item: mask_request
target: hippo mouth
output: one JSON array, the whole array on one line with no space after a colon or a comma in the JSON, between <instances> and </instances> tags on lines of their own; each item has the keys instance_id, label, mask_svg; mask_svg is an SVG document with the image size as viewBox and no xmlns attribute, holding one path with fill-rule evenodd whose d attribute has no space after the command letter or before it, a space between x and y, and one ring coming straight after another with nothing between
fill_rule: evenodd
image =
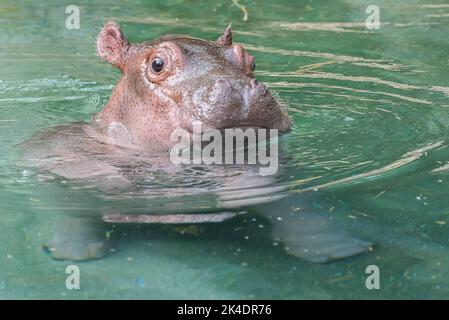
<instances>
[{"instance_id":1,"label":"hippo mouth","mask_svg":"<svg viewBox=\"0 0 449 320\"><path fill-rule=\"evenodd\" d=\"M220 130L220 131L228 129L240 129L245 130L249 129L256 130L279 130L279 132L284 133L290 131L291 125L291 121L289 117L285 115L280 115L281 119L274 121L271 119L262 119L248 120L236 122L228 123L221 125L216 129Z\"/></svg>"},{"instance_id":2,"label":"hippo mouth","mask_svg":"<svg viewBox=\"0 0 449 320\"><path fill-rule=\"evenodd\" d=\"M227 125L216 127L208 127L201 129L201 134L204 134L209 132L216 131L220 132L220 134L224 135L226 131L241 130L243 131L252 130L257 132L259 130L270 130L270 127L266 125L244 124L240 125L232 124L234 125ZM185 129L189 134L193 134L194 133L194 129L188 128L190 129Z\"/></svg>"},{"instance_id":3,"label":"hippo mouth","mask_svg":"<svg viewBox=\"0 0 449 320\"><path fill-rule=\"evenodd\" d=\"M231 126L222 128L221 130L228 130L226 129L232 130L236 129L249 130L269 130L270 128L266 126L250 125L238 125L236 126Z\"/></svg>"},{"instance_id":4,"label":"hippo mouth","mask_svg":"<svg viewBox=\"0 0 449 320\"><path fill-rule=\"evenodd\" d=\"M230 129L240 129L245 130L250 129L257 130L262 129L266 129L266 130L270 129L270 125L260 122L253 122L245 121L247 122L235 123L221 126L217 129L221 131L223 130Z\"/></svg>"}]
</instances>

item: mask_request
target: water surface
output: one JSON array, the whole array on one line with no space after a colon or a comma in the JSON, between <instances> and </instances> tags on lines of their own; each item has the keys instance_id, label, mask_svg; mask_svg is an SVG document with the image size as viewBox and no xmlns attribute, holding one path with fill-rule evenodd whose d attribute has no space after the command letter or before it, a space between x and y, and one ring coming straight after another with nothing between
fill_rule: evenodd
<instances>
[{"instance_id":1,"label":"water surface","mask_svg":"<svg viewBox=\"0 0 449 320\"><path fill-rule=\"evenodd\" d=\"M447 137L449 119L448 32L449 3L442 1L377 1L381 14L380 30L369 31L365 28L366 8L373 1L241 1L248 11L248 21L242 21L243 13L232 1L213 1L78 1L81 11L81 30L67 30L65 8L71 1L5 1L0 4L0 214L0 298L259 298L288 299L311 298L447 298L449 294L449 198L449 156ZM375 242L374 250L363 255L322 265L312 264L287 255L269 236L269 224L253 213L224 223L183 228L168 226L130 226L111 228L117 249L105 259L78 264L81 270L81 290L71 292L65 288L65 269L70 262L53 261L43 252L42 245L49 237L55 215L68 210L91 209L109 204L106 197L100 205L94 187L90 198L77 198L71 191L89 186L63 181L44 183L30 173L17 168L18 144L40 129L75 121L89 121L92 114L102 108L119 76L119 72L95 56L95 38L105 19L118 20L131 42L148 40L165 33L181 33L213 40L231 20L237 41L243 43L257 60L256 76L280 95L295 123L294 130L281 140L288 160L282 180L304 208L332 218L341 227L359 238ZM381 269L381 290L366 290L365 267L375 264ZM211 187L193 178L189 181L167 181L158 185L159 196L163 187L172 188L178 183L197 188ZM189 205L211 206L214 198L196 196ZM61 192L68 192L68 202L61 206ZM159 204L154 198L144 200L148 206Z\"/></svg>"}]
</instances>

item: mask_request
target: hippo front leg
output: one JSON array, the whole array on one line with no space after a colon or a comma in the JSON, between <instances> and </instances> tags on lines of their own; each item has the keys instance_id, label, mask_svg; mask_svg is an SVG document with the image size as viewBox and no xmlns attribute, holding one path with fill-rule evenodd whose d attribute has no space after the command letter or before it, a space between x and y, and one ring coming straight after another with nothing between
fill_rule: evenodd
<instances>
[{"instance_id":1,"label":"hippo front leg","mask_svg":"<svg viewBox=\"0 0 449 320\"><path fill-rule=\"evenodd\" d=\"M53 237L48 246L53 258L59 260L70 260L79 261L99 258L105 255L107 251L108 245L106 237L106 229L101 217L64 216L56 224Z\"/></svg>"},{"instance_id":2,"label":"hippo front leg","mask_svg":"<svg viewBox=\"0 0 449 320\"><path fill-rule=\"evenodd\" d=\"M270 221L272 225L272 236L274 240L282 243L287 253L296 257L317 263L322 263L333 260L353 256L368 251L373 244L369 242L357 239L353 237L345 231L339 229L333 225L329 217L316 213L309 209L303 208L297 212L292 209L294 202L298 203L287 198L274 203L261 205L256 208L257 212L262 215Z\"/></svg>"}]
</instances>

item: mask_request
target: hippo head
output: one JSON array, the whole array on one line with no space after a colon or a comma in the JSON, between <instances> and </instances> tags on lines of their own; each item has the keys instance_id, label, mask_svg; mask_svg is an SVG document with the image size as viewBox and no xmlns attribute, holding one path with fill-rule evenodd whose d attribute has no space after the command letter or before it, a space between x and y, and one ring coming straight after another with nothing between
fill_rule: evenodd
<instances>
[{"instance_id":1,"label":"hippo head","mask_svg":"<svg viewBox=\"0 0 449 320\"><path fill-rule=\"evenodd\" d=\"M120 128L120 134L125 134L137 146L153 150L168 150L171 146L170 133L179 127L192 133L193 122L201 123L202 128L223 129L234 127L245 127L279 129L282 133L289 130L291 121L286 112L264 85L254 79L255 60L241 45L233 43L231 26L227 28L217 41L209 41L181 35L168 35L152 41L134 44L130 44L115 22L107 22L97 38L97 51L98 55L122 71L123 75L103 111L97 115L96 121L99 126L108 130L112 128Z\"/></svg>"}]
</instances>

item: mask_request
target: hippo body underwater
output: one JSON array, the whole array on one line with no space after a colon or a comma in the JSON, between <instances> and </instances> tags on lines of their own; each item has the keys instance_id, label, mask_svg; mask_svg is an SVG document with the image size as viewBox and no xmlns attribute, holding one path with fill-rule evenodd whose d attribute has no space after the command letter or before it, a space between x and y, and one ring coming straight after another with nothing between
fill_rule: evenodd
<instances>
[{"instance_id":1,"label":"hippo body underwater","mask_svg":"<svg viewBox=\"0 0 449 320\"><path fill-rule=\"evenodd\" d=\"M255 61L240 44L233 44L231 27L227 28L217 41L209 41L182 35L168 35L152 41L135 44L130 44L115 22L107 22L97 37L97 54L122 71L122 76L104 109L95 115L91 123L73 123L42 130L23 145L26 162L39 170L78 183L94 183L95 187L105 194L123 195L123 206L101 208L99 213L86 210L63 215L48 246L56 259L82 260L102 257L107 251L104 222L165 223L222 222L250 208L272 222L271 231L273 237L283 242L289 254L315 262L321 262L365 252L371 244L354 238L329 226L326 218L306 212L299 214L292 211L292 197L286 197L286 186L273 184L274 178L259 176L254 166L217 166L195 169L204 181L220 181L221 187L212 195L216 205L207 212L198 212L201 204L188 209L179 202L166 200L156 213L149 204L161 198L161 190L155 194L154 189L136 187L154 182L155 173L174 179L187 170L170 162L169 152L174 143L169 136L177 127L192 133L194 122L200 122L205 129L248 128L278 129L281 133L289 131L291 124L288 114L266 87L254 78ZM173 198L194 197L208 189L200 187L177 188ZM133 204L141 200L142 206L133 206L133 212L127 212L126 200Z\"/></svg>"}]
</instances>

